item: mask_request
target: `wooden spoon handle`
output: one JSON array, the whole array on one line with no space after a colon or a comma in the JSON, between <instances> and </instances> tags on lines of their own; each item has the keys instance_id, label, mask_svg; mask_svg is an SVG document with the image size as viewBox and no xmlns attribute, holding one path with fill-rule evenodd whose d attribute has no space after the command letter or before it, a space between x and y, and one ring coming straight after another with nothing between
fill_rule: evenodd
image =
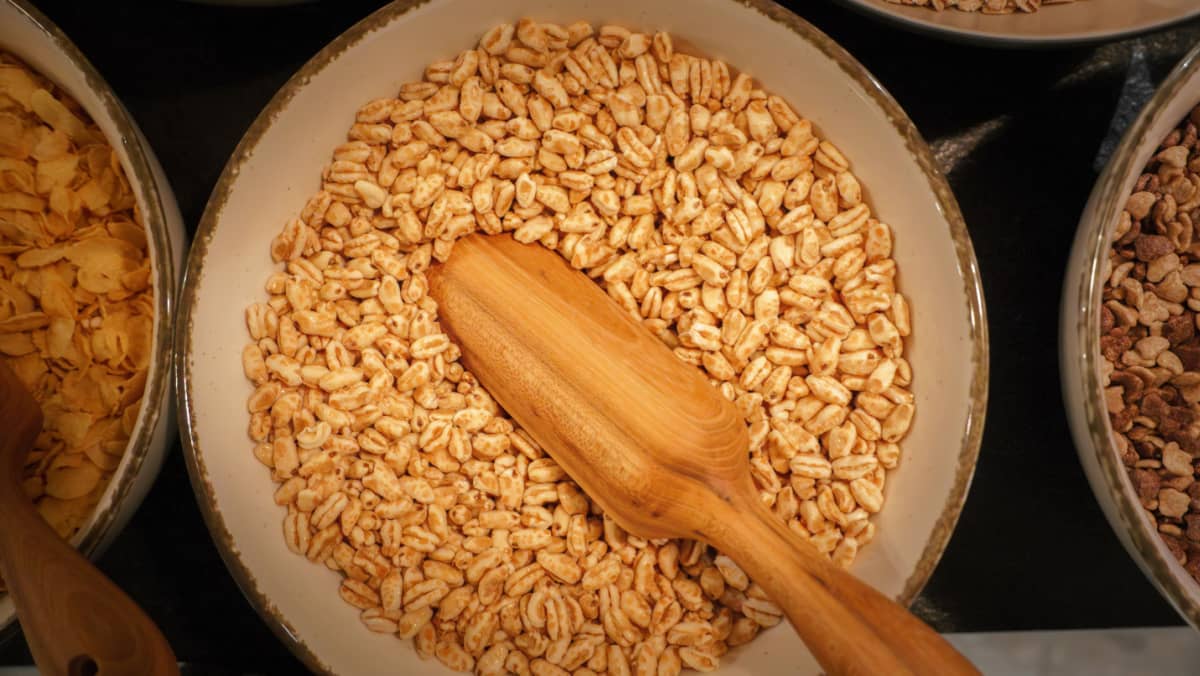
<instances>
[{"instance_id":1,"label":"wooden spoon handle","mask_svg":"<svg viewBox=\"0 0 1200 676\"><path fill-rule=\"evenodd\" d=\"M948 675L980 673L973 665L935 632L909 612L826 559L767 510L754 492L744 489L731 505L726 502L713 533L704 534L711 544L734 559L783 611L820 664L831 674L929 674Z\"/></svg>"},{"instance_id":2,"label":"wooden spoon handle","mask_svg":"<svg viewBox=\"0 0 1200 676\"><path fill-rule=\"evenodd\" d=\"M21 462L41 427L41 413L9 369L0 362L0 413L6 429L0 436L0 570L16 606L22 628L40 673L55 676L164 676L180 674L175 656L157 627L131 599L47 525L26 497L19 483Z\"/></svg>"},{"instance_id":3,"label":"wooden spoon handle","mask_svg":"<svg viewBox=\"0 0 1200 676\"><path fill-rule=\"evenodd\" d=\"M8 495L0 500L4 523L0 531L0 569L15 603L26 638L41 673L57 676L80 676L91 674L142 676L179 674L175 656L156 626L133 601L50 528L20 493L17 500Z\"/></svg>"}]
</instances>

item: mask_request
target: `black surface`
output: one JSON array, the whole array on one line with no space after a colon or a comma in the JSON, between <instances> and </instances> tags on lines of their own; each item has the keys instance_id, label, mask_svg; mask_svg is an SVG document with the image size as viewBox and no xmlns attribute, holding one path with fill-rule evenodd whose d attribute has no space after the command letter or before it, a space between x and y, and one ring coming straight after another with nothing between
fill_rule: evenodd
<instances>
[{"instance_id":1,"label":"black surface","mask_svg":"<svg viewBox=\"0 0 1200 676\"><path fill-rule=\"evenodd\" d=\"M971 231L984 279L992 341L992 385L983 450L972 490L955 535L917 606L920 614L942 631L975 631L1088 628L1179 624L1179 619L1138 571L1104 521L1079 467L1062 411L1056 356L1058 304L1064 266L1078 218L1095 179L1094 163L1113 116L1135 51L1145 57L1146 70L1155 84L1200 36L1200 23L1103 46L1053 51L1004 51L950 44L906 33L824 2L797 0L788 4L847 48L895 95L942 159ZM302 62L381 2L341 0L274 9L236 9L160 0L140 3L42 1L36 4L80 46L128 107L150 141L171 180L186 222L193 229L228 155L259 110ZM158 621L181 660L238 671L293 673L303 670L254 613L228 575L200 519L177 443L146 502L99 564ZM0 664L30 663L27 648L18 637L0 649Z\"/></svg>"}]
</instances>

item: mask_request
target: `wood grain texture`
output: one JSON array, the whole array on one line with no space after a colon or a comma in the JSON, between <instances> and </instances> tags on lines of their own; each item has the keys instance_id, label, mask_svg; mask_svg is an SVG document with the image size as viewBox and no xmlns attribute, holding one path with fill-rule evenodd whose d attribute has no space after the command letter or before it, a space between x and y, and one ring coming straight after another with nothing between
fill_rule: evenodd
<instances>
[{"instance_id":1,"label":"wood grain texture","mask_svg":"<svg viewBox=\"0 0 1200 676\"><path fill-rule=\"evenodd\" d=\"M626 530L644 537L683 537L703 540L734 558L782 609L822 666L836 674L966 674L978 672L937 634L896 604L835 566L800 539L763 506L749 475L747 431L741 416L697 370L681 361L583 274L572 269L556 253L504 237L472 236L459 240L448 262L430 269L430 294L438 301L440 321L462 350L464 363L512 417Z\"/></svg>"},{"instance_id":2,"label":"wood grain texture","mask_svg":"<svg viewBox=\"0 0 1200 676\"><path fill-rule=\"evenodd\" d=\"M176 658L160 631L138 606L45 523L26 496L20 484L23 461L41 429L42 415L39 407L10 369L0 360L0 415L6 429L0 437L0 568L16 606L21 626L40 672L53 676L76 676L89 673L105 676L165 676L179 673Z\"/></svg>"}]
</instances>

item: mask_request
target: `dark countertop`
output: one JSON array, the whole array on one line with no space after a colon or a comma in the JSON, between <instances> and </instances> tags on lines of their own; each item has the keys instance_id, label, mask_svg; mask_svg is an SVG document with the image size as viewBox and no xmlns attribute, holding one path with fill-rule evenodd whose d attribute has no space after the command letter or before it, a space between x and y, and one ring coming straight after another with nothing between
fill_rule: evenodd
<instances>
[{"instance_id":1,"label":"dark countertop","mask_svg":"<svg viewBox=\"0 0 1200 676\"><path fill-rule=\"evenodd\" d=\"M936 150L965 214L983 274L992 338L991 394L983 448L970 498L944 558L915 608L941 631L985 631L1175 625L1181 621L1137 570L1106 524L1080 469L1065 420L1058 381L1057 323L1062 274L1079 215L1097 175L1096 160L1130 72L1157 82L1200 37L1200 22L1107 45L1048 51L1005 51L958 45L905 33L824 1L794 0L787 4L846 47L892 92ZM186 223L193 229L226 159L251 121L290 74L340 32L381 4L379 0L326 1L286 8L236 9L165 0L141 3L40 1L35 3L73 39L123 100L149 139L173 184ZM176 442L148 499L98 564L157 620L181 660L241 672L295 673L303 670L260 620L229 577L202 522ZM25 644L18 637L0 648L0 664L31 663Z\"/></svg>"}]
</instances>

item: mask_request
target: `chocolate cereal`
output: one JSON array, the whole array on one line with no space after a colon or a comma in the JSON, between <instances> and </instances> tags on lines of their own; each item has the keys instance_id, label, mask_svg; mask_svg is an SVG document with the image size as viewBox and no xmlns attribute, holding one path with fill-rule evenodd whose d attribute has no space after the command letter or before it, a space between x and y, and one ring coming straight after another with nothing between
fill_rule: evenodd
<instances>
[{"instance_id":1,"label":"chocolate cereal","mask_svg":"<svg viewBox=\"0 0 1200 676\"><path fill-rule=\"evenodd\" d=\"M1196 148L1199 105L1165 139L1137 181L1115 231L1101 313L1101 348L1106 386L1105 397L1119 453L1143 507L1155 517L1160 538L1191 575L1200 582L1200 483L1196 482L1197 457L1200 451L1200 342L1197 326L1200 303L1200 242L1194 237L1194 224L1200 217L1200 156Z\"/></svg>"}]
</instances>

